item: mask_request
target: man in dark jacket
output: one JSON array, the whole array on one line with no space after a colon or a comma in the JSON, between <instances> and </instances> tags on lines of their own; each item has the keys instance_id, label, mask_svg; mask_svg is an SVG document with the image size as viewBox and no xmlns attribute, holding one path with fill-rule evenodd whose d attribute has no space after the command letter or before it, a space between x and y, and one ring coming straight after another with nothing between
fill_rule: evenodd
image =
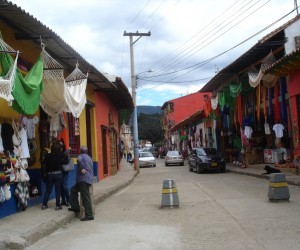
<instances>
[{"instance_id":1,"label":"man in dark jacket","mask_svg":"<svg viewBox=\"0 0 300 250\"><path fill-rule=\"evenodd\" d=\"M78 197L79 191L81 196L83 205L85 209L85 217L80 220L83 221L94 220L93 210L92 207L92 203L89 190L93 182L93 162L92 158L88 154L88 149L85 145L80 148L80 154L77 159L77 166L78 164L76 175L76 184L71 188L70 195L70 203L71 207L67 210L75 212L80 212L80 207Z\"/></svg>"}]
</instances>

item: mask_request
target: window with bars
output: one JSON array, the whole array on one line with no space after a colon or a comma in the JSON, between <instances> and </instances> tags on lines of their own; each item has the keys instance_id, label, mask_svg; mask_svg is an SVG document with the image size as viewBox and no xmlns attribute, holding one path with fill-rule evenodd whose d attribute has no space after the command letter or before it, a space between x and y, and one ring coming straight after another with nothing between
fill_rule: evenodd
<instances>
[{"instance_id":1,"label":"window with bars","mask_svg":"<svg viewBox=\"0 0 300 250\"><path fill-rule=\"evenodd\" d=\"M67 113L68 124L69 128L69 145L71 149L71 153L70 151L71 156L77 156L79 153L80 145L79 126L79 120L78 118L74 118L71 113Z\"/></svg>"}]
</instances>

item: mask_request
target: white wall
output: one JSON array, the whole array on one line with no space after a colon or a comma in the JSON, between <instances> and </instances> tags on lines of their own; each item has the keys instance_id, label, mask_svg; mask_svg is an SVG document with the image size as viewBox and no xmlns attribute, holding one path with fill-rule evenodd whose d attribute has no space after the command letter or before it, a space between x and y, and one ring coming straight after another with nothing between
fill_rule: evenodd
<instances>
[{"instance_id":1,"label":"white wall","mask_svg":"<svg viewBox=\"0 0 300 250\"><path fill-rule=\"evenodd\" d=\"M285 53L288 54L294 50L296 49L295 42L295 38L296 36L300 36L300 19L285 29L285 35L287 38L287 42L285 44Z\"/></svg>"}]
</instances>

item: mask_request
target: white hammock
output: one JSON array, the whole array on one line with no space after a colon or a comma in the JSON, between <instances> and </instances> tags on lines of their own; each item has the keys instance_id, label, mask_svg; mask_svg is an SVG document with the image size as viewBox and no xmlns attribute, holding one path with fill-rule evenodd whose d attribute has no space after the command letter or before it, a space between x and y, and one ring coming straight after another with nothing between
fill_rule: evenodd
<instances>
[{"instance_id":1,"label":"white hammock","mask_svg":"<svg viewBox=\"0 0 300 250\"><path fill-rule=\"evenodd\" d=\"M42 51L41 56L45 68L43 78L43 89L41 97L41 102L40 104L46 113L52 117L63 112L71 112L77 119L80 115L85 105L86 101L86 95L87 75L85 75L79 70L77 65L73 72L64 80L64 71L62 66L56 61L45 51L44 46L42 46Z\"/></svg>"},{"instance_id":2,"label":"white hammock","mask_svg":"<svg viewBox=\"0 0 300 250\"><path fill-rule=\"evenodd\" d=\"M9 46L9 45L5 43L0 34L0 49L5 52L2 53L4 53L11 52L16 53L16 57L14 63L5 76L0 77L0 97L10 102L14 99L11 93L13 89L14 82L16 73L19 51L16 51Z\"/></svg>"},{"instance_id":3,"label":"white hammock","mask_svg":"<svg viewBox=\"0 0 300 250\"><path fill-rule=\"evenodd\" d=\"M64 97L64 72L63 67L57 62L45 51L44 47L42 47L41 57L43 61L44 66L43 79L43 90L41 94L41 98L40 105L46 113L52 117L65 111L66 109L66 105Z\"/></svg>"},{"instance_id":4,"label":"white hammock","mask_svg":"<svg viewBox=\"0 0 300 250\"><path fill-rule=\"evenodd\" d=\"M69 110L75 118L79 117L86 103L86 95L85 90L86 92L87 81L88 75L84 75L78 68L78 64L76 64L76 67L73 71L65 80L65 100Z\"/></svg>"},{"instance_id":5,"label":"white hammock","mask_svg":"<svg viewBox=\"0 0 300 250\"><path fill-rule=\"evenodd\" d=\"M263 84L267 87L271 87L275 85L277 78L277 76L269 74L264 74L263 71L276 61L276 59L271 51L268 56L263 60L263 62L259 71L249 72L248 71L249 82L250 86L254 88L261 82L259 81L263 81Z\"/></svg>"}]
</instances>

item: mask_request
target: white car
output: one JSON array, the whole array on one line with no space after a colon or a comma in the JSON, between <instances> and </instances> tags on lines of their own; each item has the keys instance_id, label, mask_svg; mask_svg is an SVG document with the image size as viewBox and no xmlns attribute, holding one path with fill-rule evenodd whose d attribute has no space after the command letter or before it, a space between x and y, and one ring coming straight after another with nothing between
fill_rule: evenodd
<instances>
[{"instance_id":1,"label":"white car","mask_svg":"<svg viewBox=\"0 0 300 250\"><path fill-rule=\"evenodd\" d=\"M156 162L155 158L151 152L139 152L139 166L142 167L156 167Z\"/></svg>"}]
</instances>

